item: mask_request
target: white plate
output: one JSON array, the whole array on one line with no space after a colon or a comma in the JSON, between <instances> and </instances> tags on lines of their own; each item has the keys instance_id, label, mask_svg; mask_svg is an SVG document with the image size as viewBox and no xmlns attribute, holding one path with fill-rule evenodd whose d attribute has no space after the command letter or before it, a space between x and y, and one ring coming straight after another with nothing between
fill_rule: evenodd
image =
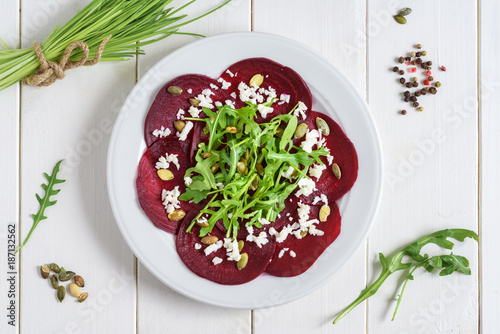
<instances>
[{"instance_id":1,"label":"white plate","mask_svg":"<svg viewBox=\"0 0 500 334\"><path fill-rule=\"evenodd\" d=\"M130 248L150 272L167 285L178 292L197 301L233 308L254 309L279 305L298 299L319 288L334 276L355 252L365 239L377 209L381 190L382 162L378 136L367 106L347 79L333 66L307 47L289 39L273 35L249 32L242 32L216 36L203 39L181 48L162 59L139 81L126 100L114 127L108 152L107 175L110 201L117 224ZM354 187L338 202L342 218L342 227L340 235L307 272L299 276L291 278L279 278L263 274L253 281L243 285L227 286L217 284L193 274L182 262L177 254L173 236L157 229L140 208L135 189L136 173L138 162L146 147L143 137L143 130L145 117L159 89L168 81L180 75L191 73L205 74L216 78L230 65L240 60L251 57L266 57L293 69L303 77L313 93L314 109L328 114L339 123L356 147L359 160L359 175Z\"/></svg>"}]
</instances>

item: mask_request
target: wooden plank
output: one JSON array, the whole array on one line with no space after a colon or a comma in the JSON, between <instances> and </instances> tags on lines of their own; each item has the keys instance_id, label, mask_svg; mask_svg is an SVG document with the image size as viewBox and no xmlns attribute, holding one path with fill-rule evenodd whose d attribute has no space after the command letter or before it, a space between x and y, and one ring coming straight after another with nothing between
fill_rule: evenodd
<instances>
[{"instance_id":1,"label":"wooden plank","mask_svg":"<svg viewBox=\"0 0 500 334\"><path fill-rule=\"evenodd\" d=\"M0 257L0 292L0 303L2 310L2 320L0 324L0 332L7 334L18 333L20 316L19 311L20 292L19 287L20 276L19 267L19 257L12 254L19 241L19 120L19 84L0 92L0 132L2 136L0 143L0 150L3 162L0 166L0 183L2 187L0 194L0 201L2 208L2 223L0 227L0 248L5 255ZM19 2L11 2L11 3L0 12L0 35L11 48L17 48L19 44Z\"/></svg>"},{"instance_id":2,"label":"wooden plank","mask_svg":"<svg viewBox=\"0 0 500 334\"><path fill-rule=\"evenodd\" d=\"M164 285L151 274L139 262L138 271L138 333L157 333L164 332L166 328L173 333L251 333L251 311L228 309L205 305L191 300L175 292ZM235 0L222 10L181 29L185 31L194 32L209 36L222 33L236 31L250 31L250 0ZM166 55L179 47L196 40L196 38L188 36L172 36L164 41L146 48L147 56L139 58L139 77L143 75L157 62ZM199 2L193 7L188 7L184 12L192 17L203 12L208 8L212 8L223 2L218 0Z\"/></svg>"},{"instance_id":3,"label":"wooden plank","mask_svg":"<svg viewBox=\"0 0 500 334\"><path fill-rule=\"evenodd\" d=\"M135 333L135 298L134 257L124 241L114 221L108 201L106 187L106 160L108 143L112 126L123 100L133 86L135 79L135 60L117 63L102 63L95 66L75 69L68 72L65 79L47 88L22 87L22 199L21 223L23 237L27 235L32 223L30 215L39 209L34 193L44 193L39 184L45 181L41 172L50 172L58 159L65 159L60 176L68 181L60 186L61 191L57 196L57 205L46 210L47 219L40 224L27 245L22 251L22 309L21 328L23 333L39 333L41 327L48 333ZM64 23L85 5L77 1L68 2L23 0L22 30L24 47L29 47L33 40L42 41L57 24ZM47 282L39 278L39 265L54 262L83 276L86 281L85 290L89 292L88 300L81 304L68 294L63 306L57 301L55 292Z\"/></svg>"},{"instance_id":4,"label":"wooden plank","mask_svg":"<svg viewBox=\"0 0 500 334\"><path fill-rule=\"evenodd\" d=\"M411 241L435 231L447 228L466 228L478 231L478 144L477 103L477 1L458 2L446 1L422 1L412 4L412 12L406 25L399 25L392 18L403 5L398 2L369 1L369 100L371 109L376 119L384 150L385 172L385 188L377 221L370 235L368 256L370 282L380 273L377 257L378 251L388 255ZM456 273L449 277L439 277L437 273L429 274L420 270L415 273L415 280L409 283L396 319L391 323L392 312L396 303L395 299L402 281L390 276L387 282L368 303L368 323L370 332L399 333L423 333L446 332L476 333L478 329L478 244L468 239L464 244L457 242L454 252L470 259L471 277ZM419 42L428 53L426 59L431 60L433 77L443 84L435 96L430 94L420 97L418 101L426 110L420 113L402 100L402 92L407 89L397 82L400 76L390 70L394 66L407 67L396 63L397 57L407 55ZM419 89L423 84L424 71L419 67L415 74L403 76L408 80L414 76L419 76ZM430 247L423 250L432 254L450 253ZM402 109L409 111L405 117L397 113ZM442 65L448 67L446 72L439 70Z\"/></svg>"},{"instance_id":5,"label":"wooden plank","mask_svg":"<svg viewBox=\"0 0 500 334\"><path fill-rule=\"evenodd\" d=\"M500 277L500 270L496 264L495 255L498 249L498 241L500 237L500 228L496 222L500 214L500 209L498 205L500 198L498 190L500 186L500 177L497 170L500 160L498 153L498 144L500 140L500 116L497 109L500 98L498 93L500 85L499 79L500 71L500 65L495 62L495 56L500 49L496 32L500 26L496 16L500 9L500 3L482 1L480 7L480 80L481 88L480 121L480 205L481 271L481 302L480 307L481 333L500 333L500 320L498 316L498 310L500 310L500 291L498 284Z\"/></svg>"},{"instance_id":6,"label":"wooden plank","mask_svg":"<svg viewBox=\"0 0 500 334\"><path fill-rule=\"evenodd\" d=\"M365 11L365 1L358 0L354 1L275 1L255 0L254 5L254 30L281 35L298 41L317 51L341 70L351 81L363 97L365 96L366 84ZM289 304L268 309L254 311L254 321L255 333L330 333L334 331L340 333L365 333L365 308L361 306L335 326L330 323L337 313L352 300L356 297L357 290L348 289L344 287L362 287L365 283L365 250L363 246L356 254L345 268L330 282L311 295Z\"/></svg>"}]
</instances>

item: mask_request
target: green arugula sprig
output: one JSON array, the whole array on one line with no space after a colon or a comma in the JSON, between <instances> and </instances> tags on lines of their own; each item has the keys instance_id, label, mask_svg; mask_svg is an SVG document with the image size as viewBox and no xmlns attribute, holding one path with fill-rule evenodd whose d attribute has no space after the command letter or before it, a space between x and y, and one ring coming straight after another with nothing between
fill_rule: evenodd
<instances>
[{"instance_id":1,"label":"green arugula sprig","mask_svg":"<svg viewBox=\"0 0 500 334\"><path fill-rule=\"evenodd\" d=\"M472 274L469 266L469 262L467 258L453 254L428 257L428 254L421 255L420 252L425 245L432 243L449 250L453 249L454 243L446 239L451 238L462 242L467 238L472 238L478 242L478 236L475 232L465 229L448 229L439 231L419 239L405 247L390 258L388 260L382 253L378 253L382 267L382 272L376 281L363 290L359 296L336 317L333 323L336 323L358 305L376 293L380 287L389 276L397 271L413 268L408 274L400 292L392 320L394 320L398 310L408 281L413 279L413 274L417 269L422 267L428 272L432 272L437 269L440 270L439 276L447 276L457 271L467 275ZM405 257L411 257L411 262L403 262Z\"/></svg>"},{"instance_id":2,"label":"green arugula sprig","mask_svg":"<svg viewBox=\"0 0 500 334\"><path fill-rule=\"evenodd\" d=\"M322 165L321 157L329 154L323 147L309 153L293 145L293 137L299 121L295 115L287 114L276 116L267 123L256 123L255 119L258 108L255 104L248 103L244 108L234 109L229 106L219 107L217 113L203 107L206 119L186 118L188 120L205 122L209 137L208 144L200 144L195 159L197 164L186 171L185 177L192 177L192 182L179 198L184 201L192 200L196 203L209 198L208 204L193 220L186 232L190 232L197 219L208 213L208 227L201 228L200 236L204 236L211 232L217 221L222 220L227 231L226 236L236 237L242 221L252 226L263 227L259 220L263 218L270 222L274 222L285 206L285 200L297 187L300 180L305 177L309 167L316 162ZM298 172L293 182L282 177L282 173L291 167ZM246 171L242 173L238 168L240 161L245 161ZM210 168L219 163L219 170L214 175ZM237 133L230 133L226 127L236 127ZM270 107L274 100L263 104ZM224 185L219 189L220 184Z\"/></svg>"},{"instance_id":3,"label":"green arugula sprig","mask_svg":"<svg viewBox=\"0 0 500 334\"><path fill-rule=\"evenodd\" d=\"M65 180L58 179L57 176L61 164L63 160L59 160L53 168L51 176L46 173L43 174L47 180L47 184L43 183L41 186L45 192L43 198L36 194L37 201L38 201L40 206L38 212L35 214L31 214L34 221L31 229L29 233L25 239L23 243L16 248L15 253L17 253L21 248L25 246L34 231L39 223L47 218L44 214L44 212L47 207L55 205L58 202L55 200L51 200L51 196L53 196L59 193L61 189L54 189L55 185L65 182Z\"/></svg>"}]
</instances>

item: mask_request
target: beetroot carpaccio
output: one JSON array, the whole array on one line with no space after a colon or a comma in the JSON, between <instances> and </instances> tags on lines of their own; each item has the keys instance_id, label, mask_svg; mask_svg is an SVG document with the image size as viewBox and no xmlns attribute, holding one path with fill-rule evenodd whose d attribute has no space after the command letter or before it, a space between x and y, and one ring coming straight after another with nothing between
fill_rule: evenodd
<instances>
[{"instance_id":1,"label":"beetroot carpaccio","mask_svg":"<svg viewBox=\"0 0 500 334\"><path fill-rule=\"evenodd\" d=\"M136 184L139 203L150 220L161 230L175 235L176 248L180 258L193 273L216 283L227 285L243 284L253 280L265 272L270 275L284 277L300 275L308 269L341 232L341 216L335 202L351 189L357 178L358 162L355 148L338 124L327 115L312 110L313 99L306 83L294 70L266 58L249 58L231 65L217 79L195 73L182 75L165 84L158 93L146 117L144 131L147 148L139 163ZM235 203L243 199L244 203L238 208ZM231 180L226 184L220 180Z\"/></svg>"}]
</instances>

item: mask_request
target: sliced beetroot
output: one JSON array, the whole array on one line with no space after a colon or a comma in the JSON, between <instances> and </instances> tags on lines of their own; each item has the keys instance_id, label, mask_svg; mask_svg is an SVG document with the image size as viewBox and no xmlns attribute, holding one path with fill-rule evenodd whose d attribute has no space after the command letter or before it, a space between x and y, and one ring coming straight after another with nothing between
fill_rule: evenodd
<instances>
[{"instance_id":1,"label":"sliced beetroot","mask_svg":"<svg viewBox=\"0 0 500 334\"><path fill-rule=\"evenodd\" d=\"M341 227L341 217L337 206L334 202L330 204L331 212L326 222L318 222L317 229L323 231L325 235L319 236L315 236L308 234L303 239L298 239L293 235L289 235L286 240L281 243L276 243L276 249L271 262L265 271L270 275L282 277L290 277L300 275L312 266L317 259L332 242L338 237ZM321 206L311 206L311 210L310 219L317 219L319 212ZM281 258L279 257L281 250L288 248L283 254ZM292 257L290 251L295 252L296 257Z\"/></svg>"},{"instance_id":2,"label":"sliced beetroot","mask_svg":"<svg viewBox=\"0 0 500 334\"><path fill-rule=\"evenodd\" d=\"M150 148L145 151L139 163L138 170L138 175L136 181L136 188L140 205L146 214L157 227L169 233L175 234L180 224L179 222L169 220L164 206L162 203L162 190L173 190L177 185L181 193L185 192L184 175L186 170L190 167L190 163L188 159L189 143L183 142L171 137L162 139L153 144ZM167 154L178 154L179 170L172 162L168 168L174 175L174 179L167 181L161 180L157 174L156 164L160 156ZM198 213L202 204L196 205L181 201L180 208L186 212L187 216L182 220L187 220L193 212Z\"/></svg>"},{"instance_id":3,"label":"sliced beetroot","mask_svg":"<svg viewBox=\"0 0 500 334\"><path fill-rule=\"evenodd\" d=\"M273 104L274 111L268 115L264 120L258 112L257 122L264 122L279 114L287 113L300 101L304 103L310 111L312 104L312 97L308 87L299 74L292 69L266 58L250 58L238 62L230 66L221 76L224 80L232 84L228 89L229 93L235 93L237 97L235 107L240 108L246 105L239 98L239 92L238 87L241 81L248 85L252 77L257 74L264 76L264 80L260 87L267 89L270 87L275 88L277 95L278 100L281 94L286 94L290 95L289 103L284 103L280 105L277 103ZM229 71L234 75L233 77L227 72ZM266 101L267 96L263 95Z\"/></svg>"},{"instance_id":4,"label":"sliced beetroot","mask_svg":"<svg viewBox=\"0 0 500 334\"><path fill-rule=\"evenodd\" d=\"M176 245L177 251L181 259L189 269L199 276L220 284L229 285L234 285L246 283L256 278L267 268L275 250L275 242L271 240L260 248L254 242L245 241L244 246L241 253L248 253L248 264L241 271L237 267L237 262L227 260L226 249L222 247L216 251L206 256L204 250L207 246L200 243L199 228L196 224L190 233L185 232L189 224L189 221L184 221L176 238ZM222 242L225 234L215 227L210 235L215 236ZM216 257L222 258L222 262L216 265L211 261ZM241 232L237 240L244 240L245 232ZM201 244L201 249L195 249L195 244Z\"/></svg>"},{"instance_id":5,"label":"sliced beetroot","mask_svg":"<svg viewBox=\"0 0 500 334\"><path fill-rule=\"evenodd\" d=\"M176 131L172 123L178 119L177 114L180 108L185 111L184 117L190 117L188 110L191 106L189 99L197 97L204 89L209 89L215 94L210 96L214 103L218 101L224 102L228 95L227 91L221 88L217 89L212 88L210 84L220 87L220 84L215 80L207 76L194 74L188 74L176 78L164 85L158 93L146 117L144 130L145 140L148 147L160 139L152 134L154 131L163 127L171 132L170 136L176 136L177 130ZM167 92L169 86L179 86L183 92L179 95L173 95ZM190 140L193 133L192 130L189 135ZM202 112L199 117L206 117Z\"/></svg>"},{"instance_id":6,"label":"sliced beetroot","mask_svg":"<svg viewBox=\"0 0 500 334\"><path fill-rule=\"evenodd\" d=\"M319 180L315 177L311 177L316 183L317 190L313 192L309 197L301 196L300 199L306 204L312 204L315 197L323 194L327 196L329 202L334 202L340 198L351 189L357 179L358 171L358 163L357 154L354 146L337 123L327 115L315 111L307 112L306 123L309 129L317 129L316 122L316 118L320 117L326 121L330 128L330 134L326 137L326 147L330 148L331 154L334 158L332 164L336 162L341 171L341 178L337 179L332 170L332 166L328 164L326 156L321 158L326 167ZM298 140L293 143L299 147L300 143Z\"/></svg>"}]
</instances>

